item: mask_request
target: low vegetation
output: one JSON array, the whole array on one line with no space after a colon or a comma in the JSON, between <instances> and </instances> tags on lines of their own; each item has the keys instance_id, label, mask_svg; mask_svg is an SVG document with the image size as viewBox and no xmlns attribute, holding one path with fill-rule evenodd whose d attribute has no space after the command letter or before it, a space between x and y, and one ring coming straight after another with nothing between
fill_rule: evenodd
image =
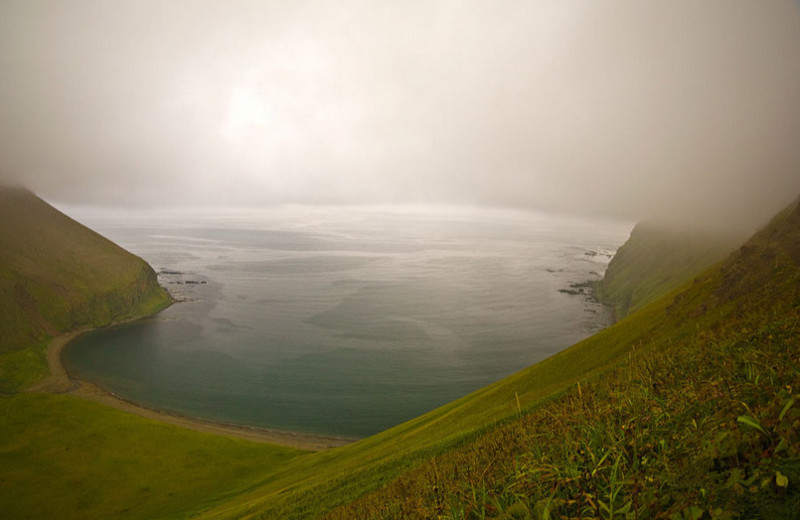
<instances>
[{"instance_id":1,"label":"low vegetation","mask_svg":"<svg viewBox=\"0 0 800 520\"><path fill-rule=\"evenodd\" d=\"M158 285L154 271L147 263L58 211L31 193L21 188L0 186L0 339L0 394L12 394L48 374L45 348L53 336L85 327L97 327L151 313L170 304L170 296Z\"/></svg>"},{"instance_id":2,"label":"low vegetation","mask_svg":"<svg viewBox=\"0 0 800 520\"><path fill-rule=\"evenodd\" d=\"M748 237L671 226L652 222L645 222L636 225L629 240L616 252L602 280L595 284L596 294L604 301L614 306L617 318L621 319L651 303L668 292L682 285L701 272L720 261Z\"/></svg>"},{"instance_id":3,"label":"low vegetation","mask_svg":"<svg viewBox=\"0 0 800 520\"><path fill-rule=\"evenodd\" d=\"M205 509L267 478L269 471L306 452L195 432L147 420L70 396L18 392L48 374L46 349L52 336L84 327L101 326L154 312L171 301L157 283L154 273L146 263L55 210L29 192L20 189L0 188L0 517L5 519L28 518L157 518L183 516Z\"/></svg>"},{"instance_id":4,"label":"low vegetation","mask_svg":"<svg viewBox=\"0 0 800 520\"><path fill-rule=\"evenodd\" d=\"M773 264L779 277L726 280L725 273L755 266L746 260L704 277L665 308L666 320L691 322L697 330L689 335L659 336L637 345L612 369L554 396L550 401L485 434L468 445L428 461L376 493L332 512L327 518L623 518L716 519L743 518L786 519L800 517L800 340L800 276L785 255ZM768 295L746 295L742 288L763 282ZM721 308L705 307L710 298L719 300ZM737 291L744 297L726 298ZM769 257L774 251L761 251Z\"/></svg>"},{"instance_id":5,"label":"low vegetation","mask_svg":"<svg viewBox=\"0 0 800 520\"><path fill-rule=\"evenodd\" d=\"M0 504L16 503L10 517L107 517L150 518L195 516L206 518L537 518L667 518L671 519L796 518L800 509L800 393L800 209L794 204L726 260L702 275L679 263L672 264L683 285L668 281L648 285L642 305L619 323L530 368L390 430L342 448L312 453L221 438L157 424L66 396L26 394L0 398ZM643 279L628 275L615 279L620 294L634 294ZM634 234L626 247L645 253L648 247L660 248L643 232ZM668 263L657 276L667 279Z\"/></svg>"},{"instance_id":6,"label":"low vegetation","mask_svg":"<svg viewBox=\"0 0 800 520\"><path fill-rule=\"evenodd\" d=\"M268 477L269 473L304 452L297 450L186 430L124 413L99 404L64 395L23 393L12 397L0 398L0 508L3 519L152 518L185 517L241 492Z\"/></svg>"},{"instance_id":7,"label":"low vegetation","mask_svg":"<svg viewBox=\"0 0 800 520\"><path fill-rule=\"evenodd\" d=\"M334 518L595 518L721 518L744 517L783 518L798 505L797 483L797 411L794 404L799 372L797 335L800 300L800 210L794 206L719 266L667 294L612 327L528 369L408 423L338 451L316 454L289 464L291 477L277 479L208 513L209 518L309 518L328 513Z\"/></svg>"}]
</instances>

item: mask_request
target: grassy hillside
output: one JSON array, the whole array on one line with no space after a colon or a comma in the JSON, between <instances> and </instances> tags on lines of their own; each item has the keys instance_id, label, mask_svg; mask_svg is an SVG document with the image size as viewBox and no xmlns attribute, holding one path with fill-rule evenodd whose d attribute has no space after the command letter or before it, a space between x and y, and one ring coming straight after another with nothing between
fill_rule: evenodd
<instances>
[{"instance_id":1,"label":"grassy hillside","mask_svg":"<svg viewBox=\"0 0 800 520\"><path fill-rule=\"evenodd\" d=\"M570 387L466 445L429 460L373 494L332 512L329 518L653 518L697 519L748 518L781 519L800 517L800 328L800 209L795 204L720 265L609 330L640 329L645 322L654 326L610 369ZM592 339L572 349L600 347Z\"/></svg>"},{"instance_id":2,"label":"grassy hillside","mask_svg":"<svg viewBox=\"0 0 800 520\"><path fill-rule=\"evenodd\" d=\"M418 418L349 446L295 459L273 477L272 481L203 516L209 518L311 518L377 489L416 467L460 447L469 446L483 434L516 417L519 410L526 411L550 399L565 388L606 369L622 357L636 344L656 333L650 324L657 312L644 312L631 327L609 329L561 353L510 377Z\"/></svg>"},{"instance_id":3,"label":"grassy hillside","mask_svg":"<svg viewBox=\"0 0 800 520\"><path fill-rule=\"evenodd\" d=\"M619 249L610 263L603 279L596 286L596 294L601 300L614 306L618 320L642 308L660 296L688 281L698 273L720 261L746 238L646 222L639 224L634 228L628 241Z\"/></svg>"},{"instance_id":4,"label":"grassy hillside","mask_svg":"<svg viewBox=\"0 0 800 520\"><path fill-rule=\"evenodd\" d=\"M152 312L170 303L168 295L159 287L148 264L60 213L30 193L20 189L0 188L0 517L4 519L75 518L161 518L184 517L244 491L268 477L270 471L304 452L294 449L261 444L190 431L140 418L68 395L15 392L48 372L45 350L50 336L83 327L99 326Z\"/></svg>"},{"instance_id":5,"label":"grassy hillside","mask_svg":"<svg viewBox=\"0 0 800 520\"><path fill-rule=\"evenodd\" d=\"M184 518L243 492L269 476L270 471L305 453L299 450L192 431L152 421L67 395L20 393L14 396L0 397L0 514L3 519L124 519Z\"/></svg>"},{"instance_id":6,"label":"grassy hillside","mask_svg":"<svg viewBox=\"0 0 800 520\"><path fill-rule=\"evenodd\" d=\"M0 399L0 508L14 518L168 518L198 515L202 518L433 518L793 518L800 509L800 402L800 343L800 210L795 204L723 262L702 275L690 273L689 280L600 333L534 366L409 422L346 447L314 453L221 438L154 423L67 396L20 394ZM675 282L668 280L652 290L652 296ZM660 242L641 240L640 251L648 243L658 251Z\"/></svg>"},{"instance_id":7,"label":"grassy hillside","mask_svg":"<svg viewBox=\"0 0 800 520\"><path fill-rule=\"evenodd\" d=\"M25 189L0 186L0 339L0 393L12 393L46 375L45 347L51 336L85 327L96 327L136 316L148 314L169 304L170 298L158 285L154 271L144 261L61 213Z\"/></svg>"},{"instance_id":8,"label":"grassy hillside","mask_svg":"<svg viewBox=\"0 0 800 520\"><path fill-rule=\"evenodd\" d=\"M723 518L787 518L800 509L796 484L800 481L800 407L794 405L800 383L800 347L797 336L800 325L800 211L795 205L721 265L674 290L610 328L538 364L449 405L352 446L295 459L271 481L210 512L203 518L307 518L328 512L332 518L545 518L610 517Z\"/></svg>"}]
</instances>

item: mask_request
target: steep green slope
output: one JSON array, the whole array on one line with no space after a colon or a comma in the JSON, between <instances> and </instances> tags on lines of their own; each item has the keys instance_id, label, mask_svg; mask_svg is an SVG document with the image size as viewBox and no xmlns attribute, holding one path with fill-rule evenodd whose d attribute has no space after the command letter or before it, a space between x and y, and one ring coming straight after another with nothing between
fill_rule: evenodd
<instances>
[{"instance_id":1,"label":"steep green slope","mask_svg":"<svg viewBox=\"0 0 800 520\"><path fill-rule=\"evenodd\" d=\"M21 392L13 396L0 397L0 516L4 519L132 519L183 518L245 491L293 458L304 453L296 449L257 443L179 428L118 411L109 407L70 396Z\"/></svg>"},{"instance_id":2,"label":"steep green slope","mask_svg":"<svg viewBox=\"0 0 800 520\"><path fill-rule=\"evenodd\" d=\"M12 517L183 517L202 512L204 518L313 518L327 513L337 518L540 518L609 517L636 510L639 517L731 518L735 512L749 518L781 518L798 509L800 402L800 347L797 335L800 321L800 211L795 204L719 266L701 277L691 272L688 282L600 333L532 367L423 416L350 446L315 454L218 438L151 422L67 396L20 394L0 399L0 506L14 505Z\"/></svg>"},{"instance_id":3,"label":"steep green slope","mask_svg":"<svg viewBox=\"0 0 800 520\"><path fill-rule=\"evenodd\" d=\"M511 517L545 517L544 508L555 513L550 517L613 516L608 508L636 510L646 516L661 510L693 515L697 503L710 515L753 508L762 512L768 503L794 505L798 497L776 483L777 472L794 480L798 438L787 430L798 417L791 405L778 421L782 407L789 405L799 372L797 335L800 276L796 256L800 215L795 205L716 270L669 293L610 328L526 370L410 422L350 446L293 460L268 483L204 515L209 518L310 518L332 510L337 518L483 518L507 514ZM724 402L715 390L733 370L737 379L725 387ZM772 450L766 460L761 456L767 440ZM734 500L730 492L751 493ZM723 469L711 475L709 466ZM731 463L745 469L733 472ZM767 434L748 424L759 424ZM781 369L768 369L775 362Z\"/></svg>"},{"instance_id":4,"label":"steep green slope","mask_svg":"<svg viewBox=\"0 0 800 520\"><path fill-rule=\"evenodd\" d=\"M610 263L603 279L596 286L596 294L601 300L614 306L618 320L644 307L666 292L681 285L700 272L721 260L747 238L660 224L644 222L636 225L628 241L619 249Z\"/></svg>"},{"instance_id":5,"label":"steep green slope","mask_svg":"<svg viewBox=\"0 0 800 520\"><path fill-rule=\"evenodd\" d=\"M0 186L0 339L0 393L14 392L47 374L45 346L51 336L85 327L95 327L153 312L169 304L171 298L159 287L153 269L142 260L61 213L25 189Z\"/></svg>"},{"instance_id":6,"label":"steep green slope","mask_svg":"<svg viewBox=\"0 0 800 520\"><path fill-rule=\"evenodd\" d=\"M313 518L333 508L347 503L390 482L415 467L460 446L469 445L482 434L515 417L519 409L526 411L550 399L561 390L606 369L629 352L631 348L658 333L651 324L659 311L644 310L629 327L608 329L530 368L411 421L346 447L305 456L294 460L274 475L268 483L201 517L206 518L297 518Z\"/></svg>"},{"instance_id":7,"label":"steep green slope","mask_svg":"<svg viewBox=\"0 0 800 520\"><path fill-rule=\"evenodd\" d=\"M333 511L329 518L646 518L709 519L749 518L780 519L800 517L800 313L800 208L795 204L717 267L608 330L637 340L614 366L567 389L463 446L428 460L371 495ZM590 350L614 347L607 339L594 344L594 338L569 350Z\"/></svg>"},{"instance_id":8,"label":"steep green slope","mask_svg":"<svg viewBox=\"0 0 800 520\"><path fill-rule=\"evenodd\" d=\"M143 261L58 212L32 194L20 189L0 188L0 516L4 519L31 518L180 518L241 493L268 476L272 468L279 468L304 451L196 432L162 424L69 396L16 391L47 373L45 350L50 336L80 328L103 325L152 312L170 303L168 295L158 286L153 270Z\"/></svg>"}]
</instances>

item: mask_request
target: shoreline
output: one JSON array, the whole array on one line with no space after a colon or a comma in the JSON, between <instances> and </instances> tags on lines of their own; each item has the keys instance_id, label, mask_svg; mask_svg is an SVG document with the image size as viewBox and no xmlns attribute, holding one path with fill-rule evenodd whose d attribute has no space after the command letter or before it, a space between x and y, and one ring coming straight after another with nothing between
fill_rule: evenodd
<instances>
[{"instance_id":1,"label":"shoreline","mask_svg":"<svg viewBox=\"0 0 800 520\"><path fill-rule=\"evenodd\" d=\"M153 409L116 395L94 383L77 378L69 374L61 361L61 355L66 345L81 335L92 330L92 328L83 328L53 338L47 348L47 358L50 375L26 389L25 392L60 394L70 395L86 400L95 402L148 419L197 431L234 437L251 441L274 444L313 451L320 451L353 443L358 439L319 435L233 424L198 418L178 413Z\"/></svg>"}]
</instances>

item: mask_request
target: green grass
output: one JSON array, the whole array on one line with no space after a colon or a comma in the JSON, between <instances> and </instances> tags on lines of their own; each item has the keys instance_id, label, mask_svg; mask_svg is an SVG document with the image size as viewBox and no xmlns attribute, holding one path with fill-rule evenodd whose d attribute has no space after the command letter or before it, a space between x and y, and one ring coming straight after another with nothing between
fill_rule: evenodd
<instances>
[{"instance_id":1,"label":"green grass","mask_svg":"<svg viewBox=\"0 0 800 520\"><path fill-rule=\"evenodd\" d=\"M600 370L528 409L521 415L483 433L477 439L426 461L370 495L332 511L329 518L645 518L696 519L751 518L780 519L800 517L800 277L800 208L785 212L722 265L615 326L607 332L641 329L643 324L658 324L608 370Z\"/></svg>"},{"instance_id":2,"label":"green grass","mask_svg":"<svg viewBox=\"0 0 800 520\"><path fill-rule=\"evenodd\" d=\"M67 396L23 393L10 397L0 397L0 508L5 519L28 518L162 518L185 517L244 490L269 476L270 472L304 453L298 450L190 431L137 417L94 403Z\"/></svg>"},{"instance_id":3,"label":"green grass","mask_svg":"<svg viewBox=\"0 0 800 520\"><path fill-rule=\"evenodd\" d=\"M603 279L596 284L596 293L601 300L613 305L619 319L644 307L671 290L675 289L724 258L747 238L688 229L678 229L654 223L640 223L634 228L628 241L619 249L610 263Z\"/></svg>"},{"instance_id":4,"label":"green grass","mask_svg":"<svg viewBox=\"0 0 800 520\"><path fill-rule=\"evenodd\" d=\"M694 271L698 264L673 262L672 279L663 260L664 242L639 235L628 250L640 252L617 264L633 269L618 276L621 289L647 287L629 299L639 308L614 326L534 366L418 418L349 446L318 453L305 453L191 432L148 421L69 397L22 394L0 399L0 507L12 517L107 517L312 518L327 514L335 518L679 518L784 517L797 510L799 404L800 372L797 333L800 322L800 211L794 206L724 262L701 277ZM23 357L17 366L37 366ZM634 274L659 271L641 279Z\"/></svg>"},{"instance_id":5,"label":"green grass","mask_svg":"<svg viewBox=\"0 0 800 520\"><path fill-rule=\"evenodd\" d=\"M786 475L795 483L797 439L790 434L771 436L772 446L763 445L751 428L739 428L738 417L746 412L775 431L795 423L794 411L783 416L781 425L774 423L776 408L785 406L799 382L797 338L800 300L800 209L785 213L720 266L670 292L606 330L534 366L439 409L349 447L292 461L274 480L209 512L204 518L312 518L333 510L339 518L477 518L494 517L575 518L580 516L625 518L626 510L647 517L664 510L686 519L701 509L707 517L725 518L729 511L768 511L771 502L790 511L798 499L793 491L770 485L769 476ZM761 389L735 382L726 387L725 402L713 391L735 366L750 366L747 377L758 378L747 359L754 356L763 367L775 362L783 368L758 379ZM734 454L710 457L700 450L714 446L723 424L737 450ZM743 472L712 474L706 465L727 460ZM660 461L646 469L626 451L626 445ZM723 487L728 483L741 485L745 495L734 497ZM581 400L592 404L581 412L576 407ZM663 404L653 402L656 389ZM517 396L524 414L520 418Z\"/></svg>"},{"instance_id":6,"label":"green grass","mask_svg":"<svg viewBox=\"0 0 800 520\"><path fill-rule=\"evenodd\" d=\"M32 344L28 348L16 350L0 355L0 395L11 395L46 377L49 373L46 352L49 341L45 339Z\"/></svg>"},{"instance_id":7,"label":"green grass","mask_svg":"<svg viewBox=\"0 0 800 520\"><path fill-rule=\"evenodd\" d=\"M651 340L662 331L652 325L668 303L662 303L628 319L624 326L612 327L530 368L420 417L355 444L332 452L320 453L292 463L286 470L287 478L280 478L248 495L239 498L209 516L217 518L225 518L254 513L256 518L299 518L312 517L339 505L344 504L392 480L402 473L431 458L473 441L480 435L513 417L517 411L517 398L523 409L530 409L568 386L605 370L637 345ZM674 330L676 336L691 333L693 324Z\"/></svg>"},{"instance_id":8,"label":"green grass","mask_svg":"<svg viewBox=\"0 0 800 520\"><path fill-rule=\"evenodd\" d=\"M153 269L142 260L59 212L31 193L21 189L0 186L0 339L0 394L13 394L48 373L44 347L53 336L85 327L97 327L148 314L169 305L171 298L158 284Z\"/></svg>"},{"instance_id":9,"label":"green grass","mask_svg":"<svg viewBox=\"0 0 800 520\"><path fill-rule=\"evenodd\" d=\"M651 341L660 335L661 329L651 326L656 317L665 312L665 302L627 319L624 325L610 328L560 353L521 372L413 420L347 447L312 455L294 461L270 483L211 512L209 518L236 518L252 514L254 518L312 518L338 506L344 505L390 482L402 474L431 459L472 443L481 436L515 418L517 414L517 397L524 411L534 408L564 389L611 367L635 347ZM688 324L674 330L675 337L693 333L695 324Z\"/></svg>"},{"instance_id":10,"label":"green grass","mask_svg":"<svg viewBox=\"0 0 800 520\"><path fill-rule=\"evenodd\" d=\"M428 461L375 494L333 512L329 518L615 518L691 518L695 513L707 518L796 518L800 507L800 415L798 330L800 319L797 307L786 308L780 317L759 316L733 327L702 333L657 353L646 347L632 354L615 369L570 390L519 418L482 436L472 444Z\"/></svg>"},{"instance_id":11,"label":"green grass","mask_svg":"<svg viewBox=\"0 0 800 520\"><path fill-rule=\"evenodd\" d=\"M48 374L46 347L54 335L85 327L97 327L152 313L170 303L170 297L158 286L154 272L145 262L70 219L25 190L0 188L0 389L0 518L167 518L187 516L247 490L305 452L190 431L147 420L69 396L17 393Z\"/></svg>"}]
</instances>

